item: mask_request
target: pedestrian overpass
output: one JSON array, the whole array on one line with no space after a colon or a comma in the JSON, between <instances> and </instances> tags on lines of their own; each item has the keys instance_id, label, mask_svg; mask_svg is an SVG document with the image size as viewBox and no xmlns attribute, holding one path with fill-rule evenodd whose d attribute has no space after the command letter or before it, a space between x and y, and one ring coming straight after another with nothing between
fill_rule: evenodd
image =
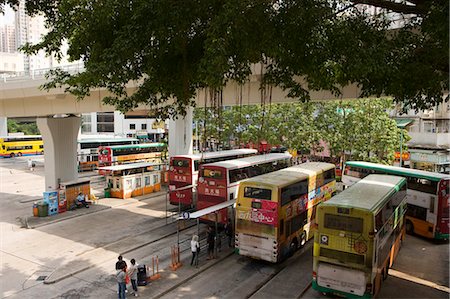
<instances>
[{"instance_id":1,"label":"pedestrian overpass","mask_svg":"<svg viewBox=\"0 0 450 299\"><path fill-rule=\"evenodd\" d=\"M59 182L71 181L77 178L77 137L81 123L80 114L92 112L114 112L115 106L106 105L101 101L109 93L104 89L93 89L85 99L78 101L74 95L64 92L64 87L55 88L48 91L39 88L46 82L45 74L50 70L42 70L41 72L15 77L3 77L0 81L0 117L37 117L37 124L44 140L46 161L45 169L46 191L58 190ZM260 88L261 77L258 73L259 67L254 66L253 74L248 82L243 85L235 83L229 83L223 90L223 106L258 104L262 102L262 95ZM189 109L186 117L169 121L169 155L192 153L192 117L193 109ZM295 102L296 100L287 97L287 93L278 88L272 88L270 98L272 103L280 103ZM341 99L347 99L359 98L359 89L354 85L343 88ZM311 99L317 101L337 99L328 91L311 91ZM195 99L197 106L211 106L211 102L206 100L207 91L199 90ZM67 71L74 73L82 71L84 67L77 65L71 65L66 68ZM127 93L132 94L137 88L136 82L130 82L127 87ZM264 103L269 103L269 96L267 92L266 99L263 99ZM148 110L150 107L139 107L138 109Z\"/></svg>"}]
</instances>

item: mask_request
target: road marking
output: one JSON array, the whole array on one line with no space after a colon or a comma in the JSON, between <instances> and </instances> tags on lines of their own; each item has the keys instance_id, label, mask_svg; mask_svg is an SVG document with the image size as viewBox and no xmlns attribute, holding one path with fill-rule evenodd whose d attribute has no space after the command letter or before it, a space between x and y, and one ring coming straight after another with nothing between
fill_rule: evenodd
<instances>
[{"instance_id":1,"label":"road marking","mask_svg":"<svg viewBox=\"0 0 450 299\"><path fill-rule=\"evenodd\" d=\"M403 279L426 286L442 291L449 293L450 293L450 288L449 288L445 286L439 285L433 282L416 277L410 275L393 269L389 269L389 275L399 278Z\"/></svg>"}]
</instances>

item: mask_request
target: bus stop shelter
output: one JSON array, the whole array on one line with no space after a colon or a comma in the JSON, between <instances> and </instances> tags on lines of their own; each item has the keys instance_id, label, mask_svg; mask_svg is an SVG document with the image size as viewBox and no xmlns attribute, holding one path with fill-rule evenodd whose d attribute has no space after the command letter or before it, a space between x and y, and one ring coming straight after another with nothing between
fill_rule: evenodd
<instances>
[{"instance_id":1,"label":"bus stop shelter","mask_svg":"<svg viewBox=\"0 0 450 299\"><path fill-rule=\"evenodd\" d=\"M200 235L200 226L199 228L200 221L200 217L210 214L215 213L215 230L216 238L218 235L218 223L217 221L218 217L218 213L221 209L228 208L235 205L236 200L234 199L215 205L193 212L184 211L177 219L179 223L179 221L186 221L194 219L197 221L197 235ZM177 225L177 245L179 246L180 242L179 235L180 225ZM217 253L217 244L214 245L215 250L214 255L218 254ZM232 216L231 219L235 219Z\"/></svg>"}]
</instances>

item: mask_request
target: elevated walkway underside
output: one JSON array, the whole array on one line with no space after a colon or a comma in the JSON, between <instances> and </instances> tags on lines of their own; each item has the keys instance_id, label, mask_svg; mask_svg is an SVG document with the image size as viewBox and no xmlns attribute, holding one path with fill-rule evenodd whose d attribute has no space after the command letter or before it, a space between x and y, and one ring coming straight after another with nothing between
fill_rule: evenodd
<instances>
[{"instance_id":1,"label":"elevated walkway underside","mask_svg":"<svg viewBox=\"0 0 450 299\"><path fill-rule=\"evenodd\" d=\"M0 82L0 116L13 117L23 117L46 116L58 114L78 114L92 112L111 112L116 109L112 106L103 104L102 99L109 94L105 89L92 90L91 95L80 101L78 101L74 95L64 92L64 88L55 88L49 91L38 88L47 81L43 78L32 80L14 81ZM242 87L235 83L230 83L224 88L223 97L223 105L227 106L236 105L240 105L238 100L242 92L242 104L246 105L251 104L257 104L261 103L260 81L256 76ZM297 101L296 99L288 98L287 93L278 88L273 88L271 99L273 103L280 103L293 102ZM341 99L354 99L359 97L359 90L354 84L343 89ZM312 91L311 96L312 100L330 100L337 98L328 91ZM199 90L196 99L197 106L205 106L205 91ZM133 93L136 89L136 84L129 84L126 92ZM139 109L148 109L148 107L142 107ZM211 105L208 101L207 105Z\"/></svg>"}]
</instances>

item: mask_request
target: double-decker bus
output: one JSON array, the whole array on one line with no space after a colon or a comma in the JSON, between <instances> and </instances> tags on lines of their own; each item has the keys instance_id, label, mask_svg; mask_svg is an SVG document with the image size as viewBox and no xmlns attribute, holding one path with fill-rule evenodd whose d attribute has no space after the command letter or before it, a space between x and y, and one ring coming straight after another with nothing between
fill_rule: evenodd
<instances>
[{"instance_id":1,"label":"double-decker bus","mask_svg":"<svg viewBox=\"0 0 450 299\"><path fill-rule=\"evenodd\" d=\"M311 225L315 218L317 204L329 199L336 191L335 164L320 162L309 162L280 170L243 181L240 185L236 205L236 216L235 245L240 255L272 262L278 262L291 255L309 239L314 235Z\"/></svg>"},{"instance_id":2,"label":"double-decker bus","mask_svg":"<svg viewBox=\"0 0 450 299\"><path fill-rule=\"evenodd\" d=\"M292 156L288 153L272 153L244 158L207 164L203 164L200 168L199 177L197 187L197 211L229 200L236 200L238 186L241 181L250 178L275 171L290 166ZM204 216L201 220L208 221L217 221L218 223L225 224L228 218L228 209L223 209L217 212L217 220L214 215L210 214Z\"/></svg>"},{"instance_id":3,"label":"double-decker bus","mask_svg":"<svg viewBox=\"0 0 450 299\"><path fill-rule=\"evenodd\" d=\"M167 145L163 143L150 143L146 144L141 144L123 145L109 146L99 147L99 166L108 166L126 163L137 162L148 162L161 163L167 150Z\"/></svg>"},{"instance_id":4,"label":"double-decker bus","mask_svg":"<svg viewBox=\"0 0 450 299\"><path fill-rule=\"evenodd\" d=\"M387 279L389 267L393 264L405 234L404 215L406 211L406 186L407 182L405 178L396 176L372 174L366 177L347 189L318 206L316 220L318 225L314 238L313 261L313 280L312 285L314 289L324 293L332 293L353 298L369 298L377 295L380 289L382 280Z\"/></svg>"},{"instance_id":5,"label":"double-decker bus","mask_svg":"<svg viewBox=\"0 0 450 299\"><path fill-rule=\"evenodd\" d=\"M138 144L139 140L135 138L117 138L109 136L103 136L82 136L78 139L77 158L80 172L85 171L90 171L94 170L98 168L99 152L99 147L111 146L120 145L125 145Z\"/></svg>"},{"instance_id":6,"label":"double-decker bus","mask_svg":"<svg viewBox=\"0 0 450 299\"><path fill-rule=\"evenodd\" d=\"M44 154L44 147L42 137L41 135L20 135L18 136L10 136L0 137L0 156L5 158L8 157L23 156Z\"/></svg>"},{"instance_id":7,"label":"double-decker bus","mask_svg":"<svg viewBox=\"0 0 450 299\"><path fill-rule=\"evenodd\" d=\"M413 233L429 238L440 239L449 239L449 219L450 175L437 173L414 169L383 165L374 163L357 161L347 161L345 165L342 181L346 186L350 186L361 179L370 174L388 174L401 176L406 178L408 183L407 192L407 199L408 207L406 217L406 232Z\"/></svg>"},{"instance_id":8,"label":"double-decker bus","mask_svg":"<svg viewBox=\"0 0 450 299\"><path fill-rule=\"evenodd\" d=\"M170 204L177 205L190 206L194 205L193 198L193 188L182 188L191 185L195 187L197 183L198 176L198 172L200 165L205 164L228 160L230 160L252 156L257 154L257 149L236 149L234 150L228 150L213 152L208 152L199 154L183 155L178 155L170 157L169 180L169 190L176 190L170 192L169 198Z\"/></svg>"}]
</instances>

